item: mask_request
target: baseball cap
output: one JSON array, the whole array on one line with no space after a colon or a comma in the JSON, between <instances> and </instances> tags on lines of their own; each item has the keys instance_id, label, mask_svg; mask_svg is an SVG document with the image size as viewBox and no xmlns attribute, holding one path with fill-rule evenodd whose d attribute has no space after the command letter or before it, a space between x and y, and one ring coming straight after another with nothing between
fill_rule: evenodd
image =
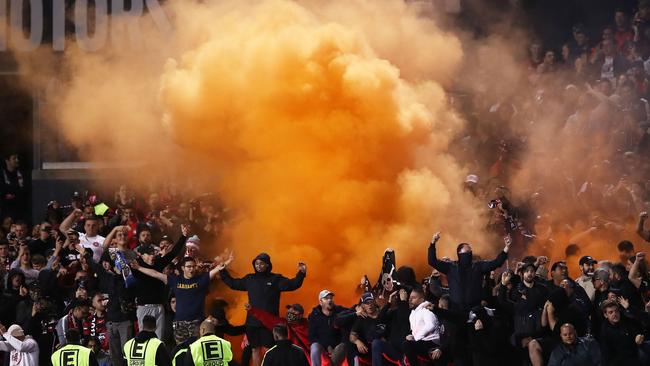
<instances>
[{"instance_id":1,"label":"baseball cap","mask_svg":"<svg viewBox=\"0 0 650 366\"><path fill-rule=\"evenodd\" d=\"M472 183L477 184L479 181L479 179L477 175L473 174L469 174L466 178L465 182L468 183Z\"/></svg>"},{"instance_id":2,"label":"baseball cap","mask_svg":"<svg viewBox=\"0 0 650 366\"><path fill-rule=\"evenodd\" d=\"M360 301L361 299L361 303L363 303L374 300L374 295L370 292L366 292L361 296Z\"/></svg>"},{"instance_id":3,"label":"baseball cap","mask_svg":"<svg viewBox=\"0 0 650 366\"><path fill-rule=\"evenodd\" d=\"M141 255L144 254L154 255L156 251L154 247L151 245L141 245L138 249L138 251Z\"/></svg>"},{"instance_id":4,"label":"baseball cap","mask_svg":"<svg viewBox=\"0 0 650 366\"><path fill-rule=\"evenodd\" d=\"M334 293L326 289L323 289L319 294L319 298L318 296L319 301L326 297L330 295L334 295Z\"/></svg>"},{"instance_id":5,"label":"baseball cap","mask_svg":"<svg viewBox=\"0 0 650 366\"><path fill-rule=\"evenodd\" d=\"M7 333L14 337L18 337L23 336L25 335L24 331L21 326L20 326L16 324L12 324L7 331Z\"/></svg>"},{"instance_id":6,"label":"baseball cap","mask_svg":"<svg viewBox=\"0 0 650 366\"><path fill-rule=\"evenodd\" d=\"M593 257L589 256L582 256L579 261L579 265L581 266L587 263L597 263L597 262Z\"/></svg>"},{"instance_id":7,"label":"baseball cap","mask_svg":"<svg viewBox=\"0 0 650 366\"><path fill-rule=\"evenodd\" d=\"M304 315L304 309L301 304L295 303L297 304L291 304L286 306L287 309L292 309L300 313L303 313Z\"/></svg>"}]
</instances>

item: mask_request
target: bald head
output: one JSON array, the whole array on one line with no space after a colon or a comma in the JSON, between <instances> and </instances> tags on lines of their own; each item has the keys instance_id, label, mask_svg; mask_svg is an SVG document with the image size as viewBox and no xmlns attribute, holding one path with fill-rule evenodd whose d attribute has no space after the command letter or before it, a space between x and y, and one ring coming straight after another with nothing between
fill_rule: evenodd
<instances>
[{"instance_id":1,"label":"bald head","mask_svg":"<svg viewBox=\"0 0 650 366\"><path fill-rule=\"evenodd\" d=\"M206 319L200 325L199 331L201 337L206 335L215 334L215 324L213 321Z\"/></svg>"},{"instance_id":2,"label":"bald head","mask_svg":"<svg viewBox=\"0 0 650 366\"><path fill-rule=\"evenodd\" d=\"M571 346L575 344L576 340L576 332L575 328L572 324L568 323L566 323L561 326L560 331L562 342L565 346Z\"/></svg>"}]
</instances>

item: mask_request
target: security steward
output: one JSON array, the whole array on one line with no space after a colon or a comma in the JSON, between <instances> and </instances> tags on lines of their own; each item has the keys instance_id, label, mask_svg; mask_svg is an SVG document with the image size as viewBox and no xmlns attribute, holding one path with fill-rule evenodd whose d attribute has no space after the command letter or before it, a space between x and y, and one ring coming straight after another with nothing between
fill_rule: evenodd
<instances>
[{"instance_id":1,"label":"security steward","mask_svg":"<svg viewBox=\"0 0 650 366\"><path fill-rule=\"evenodd\" d=\"M156 318L147 314L142 321L142 330L132 339L126 342L124 346L124 353L128 366L171 366L172 364L169 354L165 347L156 335Z\"/></svg>"},{"instance_id":2,"label":"security steward","mask_svg":"<svg viewBox=\"0 0 650 366\"><path fill-rule=\"evenodd\" d=\"M276 345L271 348L266 352L262 361L262 366L309 366L309 362L303 350L294 344L288 338L288 333L287 326L283 324L279 324L273 327L273 335Z\"/></svg>"},{"instance_id":3,"label":"security steward","mask_svg":"<svg viewBox=\"0 0 650 366\"><path fill-rule=\"evenodd\" d=\"M183 366L228 366L232 360L233 356L230 342L215 335L215 322L208 319L201 322L199 330L200 338L191 344L189 348L189 352L186 353Z\"/></svg>"},{"instance_id":4,"label":"security steward","mask_svg":"<svg viewBox=\"0 0 650 366\"><path fill-rule=\"evenodd\" d=\"M98 363L91 349L80 345L81 341L80 332L76 329L68 329L65 333L66 345L62 347L52 354L51 361L53 366L98 366Z\"/></svg>"}]
</instances>

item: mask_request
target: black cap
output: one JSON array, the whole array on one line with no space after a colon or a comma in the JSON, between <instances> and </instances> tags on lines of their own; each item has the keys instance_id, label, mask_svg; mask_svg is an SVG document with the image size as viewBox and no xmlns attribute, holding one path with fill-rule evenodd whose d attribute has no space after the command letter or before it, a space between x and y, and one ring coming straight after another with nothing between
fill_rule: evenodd
<instances>
[{"instance_id":1,"label":"black cap","mask_svg":"<svg viewBox=\"0 0 650 366\"><path fill-rule=\"evenodd\" d=\"M138 248L138 252L142 255L143 254L155 255L156 251L154 247L152 245L148 245L148 244L146 245L142 245Z\"/></svg>"},{"instance_id":2,"label":"black cap","mask_svg":"<svg viewBox=\"0 0 650 366\"><path fill-rule=\"evenodd\" d=\"M597 262L593 257L589 256L582 256L579 261L579 265L581 266L587 263L597 263Z\"/></svg>"},{"instance_id":3,"label":"black cap","mask_svg":"<svg viewBox=\"0 0 650 366\"><path fill-rule=\"evenodd\" d=\"M301 304L296 303L296 304L287 305L286 308L289 309L293 309L298 312L302 314L304 314L304 309Z\"/></svg>"},{"instance_id":4,"label":"black cap","mask_svg":"<svg viewBox=\"0 0 650 366\"><path fill-rule=\"evenodd\" d=\"M370 292L366 292L361 296L360 301L362 303L363 303L374 300L374 295Z\"/></svg>"}]
</instances>

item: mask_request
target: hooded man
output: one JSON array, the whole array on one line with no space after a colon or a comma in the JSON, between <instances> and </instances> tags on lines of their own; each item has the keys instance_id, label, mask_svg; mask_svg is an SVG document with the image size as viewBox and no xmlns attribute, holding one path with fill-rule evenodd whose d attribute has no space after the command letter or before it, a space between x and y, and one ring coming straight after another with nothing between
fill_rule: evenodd
<instances>
[{"instance_id":1,"label":"hooded man","mask_svg":"<svg viewBox=\"0 0 650 366\"><path fill-rule=\"evenodd\" d=\"M298 271L294 279L289 279L279 274L272 273L272 264L269 254L261 253L253 259L252 264L255 272L238 279L233 278L226 269L220 271L221 280L230 288L239 291L248 291L248 303L254 308L265 311L279 317L280 294L284 291L293 291L301 287L306 274L306 266L303 262L298 263ZM260 365L261 359L259 350L262 346L268 348L273 346L273 333L265 328L262 322L249 313L246 322L246 335L249 343L253 350L252 356L254 365Z\"/></svg>"},{"instance_id":2,"label":"hooded man","mask_svg":"<svg viewBox=\"0 0 650 366\"><path fill-rule=\"evenodd\" d=\"M443 261L438 259L436 253L436 243L441 236L437 232L433 237L428 250L428 262L433 268L446 275L449 285L451 308L457 310L461 310L467 312L473 307L479 305L483 294L482 287L484 275L500 267L506 261L509 248L512 241L508 235L504 240L505 244L503 251L499 253L495 259L491 261L473 261L473 257L471 245L467 243L460 243L457 248L458 261L454 262Z\"/></svg>"}]
</instances>

